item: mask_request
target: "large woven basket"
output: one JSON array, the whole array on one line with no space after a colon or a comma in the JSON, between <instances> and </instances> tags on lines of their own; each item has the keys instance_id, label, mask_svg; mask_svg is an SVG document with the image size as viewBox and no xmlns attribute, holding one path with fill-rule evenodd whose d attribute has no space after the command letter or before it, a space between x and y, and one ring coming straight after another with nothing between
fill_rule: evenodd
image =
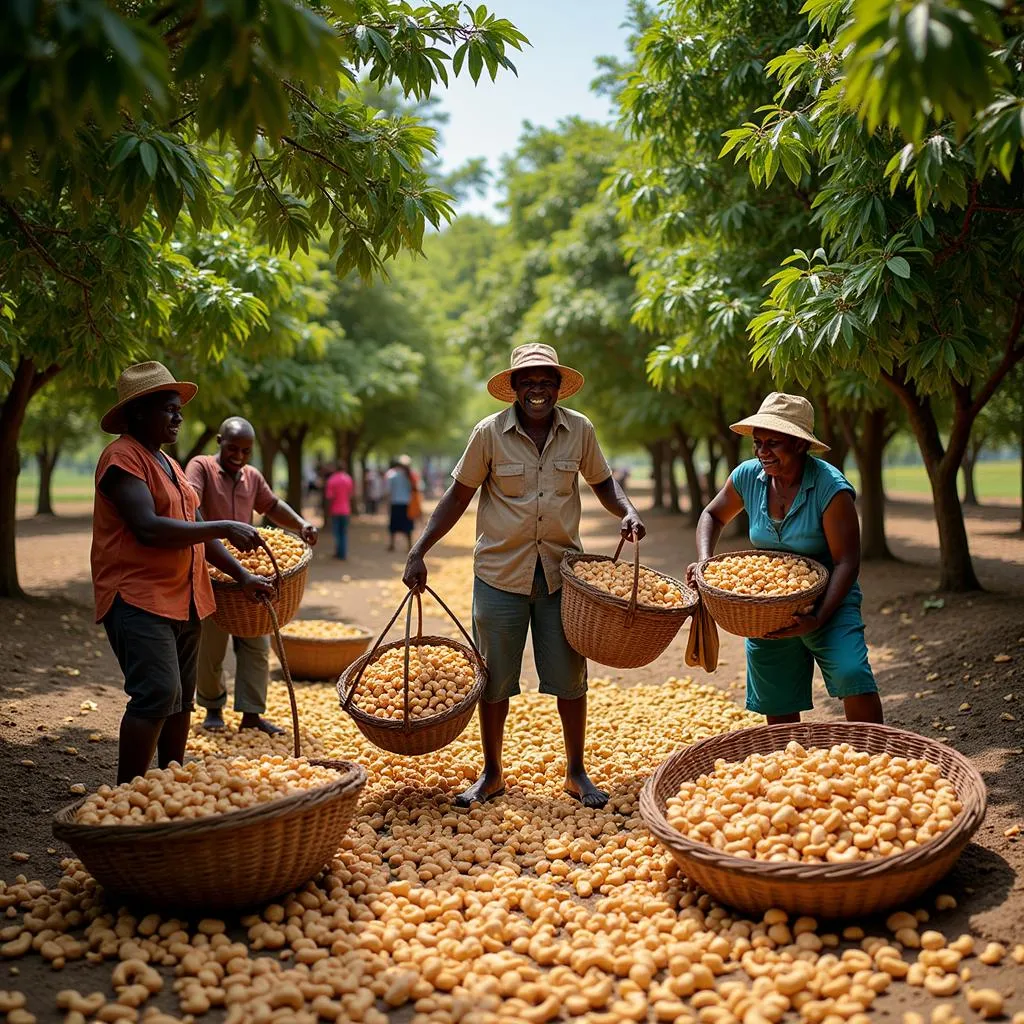
<instances>
[{"instance_id":1,"label":"large woven basket","mask_svg":"<svg viewBox=\"0 0 1024 1024\"><path fill-rule=\"evenodd\" d=\"M680 608L659 608L637 604L640 564L638 543L634 545L634 572L632 593L629 599L617 597L593 586L575 575L573 566L581 562L616 561L624 543L621 539L613 558L570 551L564 553L560 566L563 588L561 611L563 628L570 646L585 657L603 665L618 668L634 668L649 664L661 655L672 641L685 621L698 607L698 596L692 589L676 579L657 573L677 587L687 603Z\"/></svg>"},{"instance_id":2,"label":"large woven basket","mask_svg":"<svg viewBox=\"0 0 1024 1024\"><path fill-rule=\"evenodd\" d=\"M445 637L422 635L422 605L420 595L411 591L406 596L368 654L355 661L338 680L337 688L342 709L350 715L359 729L370 742L384 750L403 755L418 755L432 752L450 743L459 736L468 724L481 697L487 678L486 666L474 642L458 619L436 593L428 585L427 590L455 623L466 641L466 645ZM446 646L463 654L475 667L475 682L463 701L441 714L424 718L411 718L409 706L410 698L409 664L411 648L423 645ZM386 719L369 714L361 709L355 699L365 669L387 651L404 648L404 714L401 720ZM384 644L382 642L404 608L407 610L404 640ZM419 624L416 638L411 638L412 599L417 603Z\"/></svg>"},{"instance_id":3,"label":"large woven basket","mask_svg":"<svg viewBox=\"0 0 1024 1024\"><path fill-rule=\"evenodd\" d=\"M301 603L313 551L307 544L298 564L282 573L269 546L261 539L261 543L267 552L275 569L275 597L271 600L254 601L246 595L240 584L212 579L212 584L217 606L212 618L224 631L234 636L245 637L266 636L274 631L274 620L271 616L271 603L278 625L284 625L295 616Z\"/></svg>"},{"instance_id":4,"label":"large woven basket","mask_svg":"<svg viewBox=\"0 0 1024 1024\"><path fill-rule=\"evenodd\" d=\"M695 581L702 600L720 628L735 635L752 638L762 637L791 623L794 615L799 609L814 603L827 587L829 574L823 565L805 556L779 551L745 550L722 554L702 561L697 567ZM769 555L787 560L806 563L819 572L819 581L807 590L791 595L762 597L741 595L712 586L705 581L703 573L708 564L721 559L754 555Z\"/></svg>"},{"instance_id":5,"label":"large woven basket","mask_svg":"<svg viewBox=\"0 0 1024 1024\"><path fill-rule=\"evenodd\" d=\"M363 629L360 636L341 638L315 638L294 636L283 630L281 636L281 650L274 640L275 651L281 660L287 660L294 678L302 680L334 680L351 664L366 651L373 639L373 634Z\"/></svg>"},{"instance_id":6,"label":"large woven basket","mask_svg":"<svg viewBox=\"0 0 1024 1024\"><path fill-rule=\"evenodd\" d=\"M84 798L56 813L51 827L56 838L68 844L102 886L126 901L171 908L176 912L238 909L265 902L306 883L331 860L351 822L368 775L362 766L347 761L311 759L313 763L338 771L337 781L262 805L197 819L143 825L99 826L78 824L74 817ZM287 662L282 664L291 702L295 757L301 756L298 710ZM275 620L271 627L279 637Z\"/></svg>"},{"instance_id":7,"label":"large woven basket","mask_svg":"<svg viewBox=\"0 0 1024 1024\"><path fill-rule=\"evenodd\" d=\"M674 754L648 780L641 791L640 812L651 833L668 849L684 874L718 900L748 913L758 914L772 907L824 918L860 918L912 900L947 875L985 816L986 792L980 773L965 756L943 743L903 730L875 724L837 722L833 723L794 723L757 727L708 738ZM955 785L963 809L949 830L922 846L892 856L845 864L768 863L735 857L683 836L667 822L666 801L677 794L681 784L712 770L717 759L739 762L749 755L783 749L792 739L809 746L826 747L845 742L862 751L928 759Z\"/></svg>"}]
</instances>

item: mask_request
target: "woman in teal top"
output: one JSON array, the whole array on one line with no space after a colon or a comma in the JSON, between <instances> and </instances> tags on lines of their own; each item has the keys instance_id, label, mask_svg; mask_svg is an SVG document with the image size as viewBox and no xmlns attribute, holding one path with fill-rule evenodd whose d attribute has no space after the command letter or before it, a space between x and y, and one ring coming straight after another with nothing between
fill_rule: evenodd
<instances>
[{"instance_id":1,"label":"woman in teal top","mask_svg":"<svg viewBox=\"0 0 1024 1024\"><path fill-rule=\"evenodd\" d=\"M750 547L799 553L823 563L830 571L829 585L814 607L794 616L792 623L762 639L747 639L747 709L767 716L768 724L798 721L802 711L812 709L812 678L815 661L820 667L829 695L842 699L848 721L883 722L882 707L867 655L861 611L862 595L857 579L860 565L860 533L852 486L838 469L813 455L830 450L813 435L814 409L804 397L773 393L764 400L758 413L731 426L734 432L753 437L755 458L739 465L700 517L696 541L698 562L713 555L722 529L744 509L748 512ZM692 581L695 565L689 566L686 577Z\"/></svg>"}]
</instances>

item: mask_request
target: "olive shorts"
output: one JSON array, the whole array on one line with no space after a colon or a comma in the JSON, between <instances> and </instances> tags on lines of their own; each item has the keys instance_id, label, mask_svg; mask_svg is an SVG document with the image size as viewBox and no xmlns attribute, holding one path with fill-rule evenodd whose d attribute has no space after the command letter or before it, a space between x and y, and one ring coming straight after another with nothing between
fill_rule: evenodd
<instances>
[{"instance_id":1,"label":"olive shorts","mask_svg":"<svg viewBox=\"0 0 1024 1024\"><path fill-rule=\"evenodd\" d=\"M498 590L476 577L474 581L473 602L473 636L488 668L488 680L482 699L488 703L500 702L520 693L520 676L528 629L531 631L540 692L565 699L577 699L587 692L587 672L586 659L570 647L563 630L561 619L561 589L550 594L539 559L530 596Z\"/></svg>"},{"instance_id":2,"label":"olive shorts","mask_svg":"<svg viewBox=\"0 0 1024 1024\"><path fill-rule=\"evenodd\" d=\"M813 709L812 681L815 662L820 667L828 694L835 699L877 692L877 685L869 663L859 596L842 605L824 626L804 636L773 640L747 638L746 643L747 674L746 709L767 716L780 716Z\"/></svg>"},{"instance_id":3,"label":"olive shorts","mask_svg":"<svg viewBox=\"0 0 1024 1024\"><path fill-rule=\"evenodd\" d=\"M127 603L118 594L102 623L125 678L124 689L129 698L126 713L141 718L157 719L194 709L194 702L201 624L193 604L190 609L190 620L182 621L162 617Z\"/></svg>"}]
</instances>

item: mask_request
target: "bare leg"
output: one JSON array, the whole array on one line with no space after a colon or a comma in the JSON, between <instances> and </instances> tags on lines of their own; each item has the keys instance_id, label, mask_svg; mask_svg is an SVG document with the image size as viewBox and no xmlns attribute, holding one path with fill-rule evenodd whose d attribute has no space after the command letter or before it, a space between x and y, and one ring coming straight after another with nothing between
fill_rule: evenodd
<instances>
[{"instance_id":1,"label":"bare leg","mask_svg":"<svg viewBox=\"0 0 1024 1024\"><path fill-rule=\"evenodd\" d=\"M126 713L123 717L120 726L117 783L129 782L137 776L142 776L149 769L161 735L166 719L160 718L140 718Z\"/></svg>"},{"instance_id":2,"label":"bare leg","mask_svg":"<svg viewBox=\"0 0 1024 1024\"><path fill-rule=\"evenodd\" d=\"M190 727L191 711L186 709L172 715L165 719L162 732L160 733L158 745L158 761L160 768L165 768L173 761L180 763L184 762L186 745Z\"/></svg>"},{"instance_id":3,"label":"bare leg","mask_svg":"<svg viewBox=\"0 0 1024 1024\"><path fill-rule=\"evenodd\" d=\"M567 763L565 790L569 794L578 797L585 807L598 808L603 807L609 799L609 794L596 786L590 779L584 767L584 756L587 715L587 698L585 694L579 698L571 699L558 698L557 705L562 724Z\"/></svg>"},{"instance_id":4,"label":"bare leg","mask_svg":"<svg viewBox=\"0 0 1024 1024\"><path fill-rule=\"evenodd\" d=\"M509 699L492 703L479 702L479 714L484 761L484 770L475 783L454 799L454 805L467 808L473 801L484 802L504 792L502 761L504 727L509 708Z\"/></svg>"},{"instance_id":5,"label":"bare leg","mask_svg":"<svg viewBox=\"0 0 1024 1024\"><path fill-rule=\"evenodd\" d=\"M844 698L843 702L847 720L853 722L866 722L880 724L884 723L883 711L879 694L875 692L856 695Z\"/></svg>"},{"instance_id":6,"label":"bare leg","mask_svg":"<svg viewBox=\"0 0 1024 1024\"><path fill-rule=\"evenodd\" d=\"M766 716L766 724L771 725L779 724L796 723L800 722L801 718L800 711L786 715L772 716Z\"/></svg>"}]
</instances>

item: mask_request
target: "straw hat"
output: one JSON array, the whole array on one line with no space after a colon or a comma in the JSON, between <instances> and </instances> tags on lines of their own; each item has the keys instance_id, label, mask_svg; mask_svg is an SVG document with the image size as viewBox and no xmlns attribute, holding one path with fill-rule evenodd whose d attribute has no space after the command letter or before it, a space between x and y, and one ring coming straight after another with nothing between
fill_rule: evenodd
<instances>
[{"instance_id":1,"label":"straw hat","mask_svg":"<svg viewBox=\"0 0 1024 1024\"><path fill-rule=\"evenodd\" d=\"M194 383L177 381L167 368L159 362L149 361L130 366L121 374L117 382L118 401L101 419L101 429L108 433L117 434L124 433L127 428L123 414L125 407L131 402L144 396L164 391L178 392L183 406L196 395L198 388Z\"/></svg>"},{"instance_id":2,"label":"straw hat","mask_svg":"<svg viewBox=\"0 0 1024 1024\"><path fill-rule=\"evenodd\" d=\"M563 400L575 394L583 387L584 377L579 371L559 363L557 353L553 347L537 343L530 343L515 348L512 353L510 369L500 372L489 379L487 387L490 394L501 401L512 403L516 401L516 395L511 385L511 375L516 371L534 367L556 368L562 376L558 397Z\"/></svg>"},{"instance_id":3,"label":"straw hat","mask_svg":"<svg viewBox=\"0 0 1024 1024\"><path fill-rule=\"evenodd\" d=\"M810 442L810 452L818 454L831 450L813 434L814 420L814 410L812 404L804 397L782 393L772 392L763 400L758 413L731 425L730 429L737 434L751 436L754 429L765 429L792 436Z\"/></svg>"}]
</instances>

